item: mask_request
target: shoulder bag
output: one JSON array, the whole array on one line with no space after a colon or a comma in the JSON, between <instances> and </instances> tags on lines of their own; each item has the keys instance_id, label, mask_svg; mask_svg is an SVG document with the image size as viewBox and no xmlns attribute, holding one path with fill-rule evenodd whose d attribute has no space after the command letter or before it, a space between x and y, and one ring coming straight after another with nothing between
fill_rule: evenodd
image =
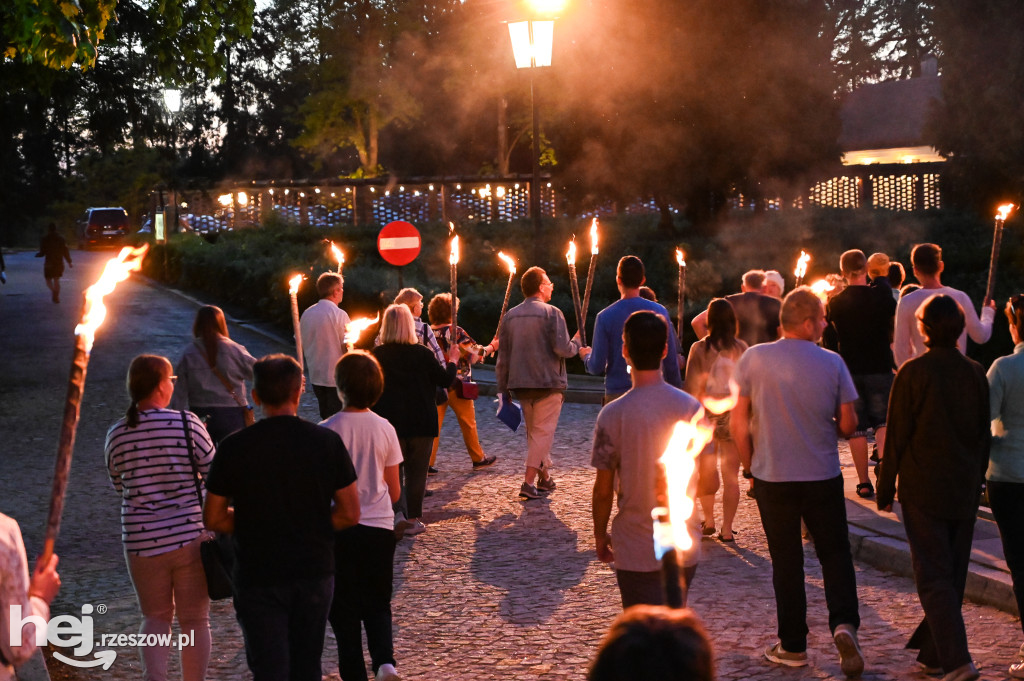
<instances>
[{"instance_id":1,"label":"shoulder bag","mask_svg":"<svg viewBox=\"0 0 1024 681\"><path fill-rule=\"evenodd\" d=\"M216 538L203 540L200 546L200 554L207 583L207 591L211 600L219 600L233 596L233 584L230 574L229 563L230 550L225 548L226 536L219 534ZM200 507L204 506L201 488L201 476L195 459L193 443L187 417L183 410L181 416L185 433L189 459L193 470L196 492Z\"/></svg>"}]
</instances>

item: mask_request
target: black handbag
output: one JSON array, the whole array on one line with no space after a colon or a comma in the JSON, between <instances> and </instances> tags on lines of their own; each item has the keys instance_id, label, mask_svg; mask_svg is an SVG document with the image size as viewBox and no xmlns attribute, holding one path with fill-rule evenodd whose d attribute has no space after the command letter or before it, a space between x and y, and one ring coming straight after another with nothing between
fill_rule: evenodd
<instances>
[{"instance_id":1,"label":"black handbag","mask_svg":"<svg viewBox=\"0 0 1024 681\"><path fill-rule=\"evenodd\" d=\"M233 556L230 548L229 539L226 535L218 535L214 538L204 540L200 545L200 555L206 578L208 595L211 600L220 600L234 596L233 584L230 567L233 561ZM181 415L185 432L189 459L193 471L197 497L201 508L203 504L201 488L201 475L196 464L192 439L187 417L182 410Z\"/></svg>"}]
</instances>

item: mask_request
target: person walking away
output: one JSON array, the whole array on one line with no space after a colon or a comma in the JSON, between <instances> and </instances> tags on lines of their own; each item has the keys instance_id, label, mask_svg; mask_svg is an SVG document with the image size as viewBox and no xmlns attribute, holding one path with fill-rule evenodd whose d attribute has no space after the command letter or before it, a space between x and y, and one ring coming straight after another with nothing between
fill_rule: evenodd
<instances>
[{"instance_id":1,"label":"person walking away","mask_svg":"<svg viewBox=\"0 0 1024 681\"><path fill-rule=\"evenodd\" d=\"M190 412L168 409L175 386L171 363L164 357L142 354L131 361L128 371L127 388L131 403L125 416L108 430L105 449L106 464L112 484L121 498L122 537L128 569L144 619L139 634L169 637L175 614L182 632L192 637L192 644L180 648L183 681L204 681L211 653L207 583L199 552L203 536L202 509L197 493L196 471L205 478L214 455L214 445L199 417ZM165 681L172 648L170 643L139 646L146 681Z\"/></svg>"},{"instance_id":2,"label":"person walking away","mask_svg":"<svg viewBox=\"0 0 1024 681\"><path fill-rule=\"evenodd\" d=\"M344 280L340 274L326 272L317 277L316 288L319 298L318 302L304 310L300 318L300 333L306 365L318 404L321 420L341 410L341 404L334 386L333 373L336 362L346 351L345 337L346 327L350 321L346 312L339 307L344 295Z\"/></svg>"},{"instance_id":3,"label":"person walking away","mask_svg":"<svg viewBox=\"0 0 1024 681\"><path fill-rule=\"evenodd\" d=\"M524 272L520 284L525 300L507 312L499 328L499 350L496 366L497 391L509 401L513 393L520 402L526 427L527 449L526 471L518 496L527 500L540 498L541 492L553 492L557 485L550 473L552 462L550 453L567 386L565 359L576 355L582 348L578 332L570 339L562 311L549 304L554 286L543 268L534 266Z\"/></svg>"},{"instance_id":4,"label":"person walking away","mask_svg":"<svg viewBox=\"0 0 1024 681\"><path fill-rule=\"evenodd\" d=\"M1008 300L1005 310L1014 347L1012 355L995 360L988 372L993 437L986 479L989 503L1000 531L1004 555L1010 572L1019 612L1024 612L1024 295L1018 294ZM1013 678L1024 678L1024 643L1020 647L1018 660L1010 665L1007 673Z\"/></svg>"},{"instance_id":5,"label":"person walking away","mask_svg":"<svg viewBox=\"0 0 1024 681\"><path fill-rule=\"evenodd\" d=\"M605 404L622 395L631 388L631 381L622 352L623 342L622 338L624 322L635 311L648 310L662 315L669 325L668 353L662 364L663 374L667 383L678 388L682 387L679 360L678 341L669 321L670 317L665 307L642 297L639 292L645 281L645 269L642 261L637 256L627 255L620 259L616 272L616 282L621 298L597 314L595 322L592 347L579 350L587 372L593 375L605 375Z\"/></svg>"},{"instance_id":6,"label":"person walking away","mask_svg":"<svg viewBox=\"0 0 1024 681\"><path fill-rule=\"evenodd\" d=\"M750 270L743 275L741 282L741 292L725 297L733 307L739 323L738 337L750 347L760 343L771 342L779 338L779 328L780 300L764 294L763 290L766 274L763 270ZM691 324L699 339L707 334L707 314L705 310L694 318Z\"/></svg>"},{"instance_id":7,"label":"person walking away","mask_svg":"<svg viewBox=\"0 0 1024 681\"><path fill-rule=\"evenodd\" d=\"M668 350L669 324L659 315L650 311L637 311L625 321L623 353L631 369L633 387L622 396L604 406L598 416L594 434L591 463L596 470L592 499L592 512L598 560L614 564L623 610L638 604L663 605L665 600L659 561L655 553L652 512L658 504L659 457L664 453L678 420L690 421L701 406L692 396L668 384L663 378L662 363ZM683 555L683 576L687 585L692 582L699 556L699 535L694 526L695 519L688 525L695 547ZM616 496L618 510L609 535L608 523Z\"/></svg>"},{"instance_id":8,"label":"person walking away","mask_svg":"<svg viewBox=\"0 0 1024 681\"><path fill-rule=\"evenodd\" d=\"M450 348L445 368L439 365L433 353L417 341L411 312L405 304L393 304L383 312L381 327L381 344L373 348L373 354L382 367L384 378L384 389L380 398L372 408L374 412L387 420L396 429L403 456L400 472L402 480L402 494L396 509L395 531L398 535L422 533L426 528L422 521L422 509L432 444L439 432L435 399L436 389L449 387L455 378L459 349L456 345Z\"/></svg>"},{"instance_id":9,"label":"person walking away","mask_svg":"<svg viewBox=\"0 0 1024 681\"><path fill-rule=\"evenodd\" d=\"M252 368L257 360L241 345L231 340L223 311L217 306L203 306L197 312L192 328L193 340L185 349L175 369L177 379L170 407L174 409L188 408L202 420L215 444L254 421L254 415L247 399L246 381L252 381Z\"/></svg>"},{"instance_id":10,"label":"person walking away","mask_svg":"<svg viewBox=\"0 0 1024 681\"><path fill-rule=\"evenodd\" d=\"M690 348L686 366L685 390L703 404L709 399L717 401L732 398L735 366L747 348L746 343L736 337L738 325L734 310L727 300L719 298L711 301L708 308L708 335L694 343ZM738 507L740 492L738 477L740 469L739 454L730 432L730 409L718 414L705 407L714 426L713 440L698 458L698 479L702 481L713 480L716 474L716 458L721 466L722 492L722 525L717 537L723 542L735 542L733 523ZM702 533L707 536L715 533L714 511L715 493L698 497L703 514Z\"/></svg>"},{"instance_id":11,"label":"person walking away","mask_svg":"<svg viewBox=\"0 0 1024 681\"><path fill-rule=\"evenodd\" d=\"M321 660L329 610L334 590L335 532L359 523L360 510L355 471L341 438L335 432L299 418L297 412L303 389L303 370L294 358L279 354L260 358L254 366L253 397L264 417L254 425L230 435L220 445L210 468L203 518L208 530L234 535L234 608L242 631L247 662L255 681L322 681Z\"/></svg>"},{"instance_id":12,"label":"person walking away","mask_svg":"<svg viewBox=\"0 0 1024 681\"><path fill-rule=\"evenodd\" d=\"M66 260L68 267L73 268L73 263L65 241L58 233L56 225L50 222L47 233L41 238L39 250L34 257L44 257L44 277L48 288L51 292L52 303L60 303L60 280L64 272L64 264Z\"/></svg>"},{"instance_id":13,"label":"person walking away","mask_svg":"<svg viewBox=\"0 0 1024 681\"><path fill-rule=\"evenodd\" d=\"M965 327L957 341L957 346L961 353L966 353L968 335L977 343L982 344L988 341L991 335L995 309L994 301L987 299L983 302L980 318L975 312L968 294L941 284L941 276L944 271L941 248L934 243L917 244L910 253L913 272L921 285L920 289L902 294L897 305L893 350L897 369L908 360L925 352L924 338L919 328L916 312L931 295L941 294L953 297L965 312Z\"/></svg>"},{"instance_id":14,"label":"person walking away","mask_svg":"<svg viewBox=\"0 0 1024 681\"><path fill-rule=\"evenodd\" d=\"M641 605L633 607L617 616L599 647L594 660L588 672L587 681L635 681L641 679L667 681L712 681L716 679L711 641L700 619L693 610Z\"/></svg>"},{"instance_id":15,"label":"person walking away","mask_svg":"<svg viewBox=\"0 0 1024 681\"><path fill-rule=\"evenodd\" d=\"M829 349L837 351L846 363L858 394L855 404L858 420L858 428L849 439L851 453L858 478L856 492L859 497L869 499L874 496L874 488L869 479L867 430L873 429L877 448L883 452L886 429L886 414L893 377L891 343L896 303L888 289L869 285L867 277L867 259L862 251L854 249L843 253L840 259L840 269L847 282L846 289L829 299L826 309L826 317L834 332L835 344L825 344ZM887 258L884 267L889 267Z\"/></svg>"},{"instance_id":16,"label":"person walking away","mask_svg":"<svg viewBox=\"0 0 1024 681\"><path fill-rule=\"evenodd\" d=\"M897 492L912 559L913 572L925 618L906 646L920 651L917 659L927 673L944 672L943 681L969 681L980 677L970 657L962 606L981 487L988 462L991 438L989 388L983 367L959 353L956 344L964 329L964 310L952 295L931 295L916 311L926 352L902 364L895 378L888 410L888 435L878 478L878 510L890 511Z\"/></svg>"},{"instance_id":17,"label":"person walking away","mask_svg":"<svg viewBox=\"0 0 1024 681\"><path fill-rule=\"evenodd\" d=\"M336 533L334 594L328 618L338 644L339 671L342 681L366 681L361 632L364 628L375 681L399 681L393 647L391 602L393 589L393 566L396 543L392 506L400 497L399 468L402 458L398 437L392 425L370 410L384 391L384 377L380 365L371 354L356 350L348 353L337 362L335 373L336 383L343 409L320 424L339 434L349 453L356 471L360 511L360 523Z\"/></svg>"},{"instance_id":18,"label":"person walking away","mask_svg":"<svg viewBox=\"0 0 1024 681\"><path fill-rule=\"evenodd\" d=\"M859 677L865 665L856 634L860 624L856 579L850 548L843 485L836 436L848 437L856 429L855 389L847 367L840 356L817 345L826 326L824 306L809 287L803 286L789 292L781 306L782 339L749 348L740 359L734 372L740 395L731 417L731 429L745 473L755 479L756 500L771 557L779 640L763 652L770 662L792 667L807 665L806 601L801 519L814 538L814 547L821 564L831 632L840 657L840 668L847 677Z\"/></svg>"},{"instance_id":19,"label":"person walking away","mask_svg":"<svg viewBox=\"0 0 1024 681\"><path fill-rule=\"evenodd\" d=\"M473 470L479 470L495 463L497 459L496 455L485 455L479 442L475 412L475 400L461 397L454 385L447 389L447 399L444 403L436 405L439 431L443 424L445 415L449 407L455 413L467 451L471 459ZM443 352L447 354L451 346L451 293L442 293L434 296L428 306L428 316L431 323L430 327ZM492 344L480 347L460 325L455 331L456 343L460 351L457 367L456 382L461 381L472 382L472 363L480 361L494 349ZM429 470L434 469L439 445L439 437L434 439L429 464Z\"/></svg>"}]
</instances>

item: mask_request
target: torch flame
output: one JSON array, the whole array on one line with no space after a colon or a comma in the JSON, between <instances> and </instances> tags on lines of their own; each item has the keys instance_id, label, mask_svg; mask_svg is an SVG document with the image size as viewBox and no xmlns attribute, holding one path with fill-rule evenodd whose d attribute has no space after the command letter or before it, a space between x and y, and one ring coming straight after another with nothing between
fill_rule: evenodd
<instances>
[{"instance_id":1,"label":"torch flame","mask_svg":"<svg viewBox=\"0 0 1024 681\"><path fill-rule=\"evenodd\" d=\"M329 241L330 249L333 256L339 265L343 265L345 261L344 253L335 245L333 241Z\"/></svg>"},{"instance_id":2,"label":"torch flame","mask_svg":"<svg viewBox=\"0 0 1024 681\"><path fill-rule=\"evenodd\" d=\"M450 265L456 265L459 261L460 256L459 241L458 235L454 235L451 242L449 261Z\"/></svg>"},{"instance_id":3,"label":"torch flame","mask_svg":"<svg viewBox=\"0 0 1024 681\"><path fill-rule=\"evenodd\" d=\"M297 274L289 280L289 294L293 296L297 295L298 290L301 283L305 277L301 274Z\"/></svg>"},{"instance_id":4,"label":"torch flame","mask_svg":"<svg viewBox=\"0 0 1024 681\"><path fill-rule=\"evenodd\" d=\"M720 397L705 396L701 401L706 411L716 415L723 414L732 410L737 405L739 394L739 386L734 380L730 379L729 384L730 392L728 396Z\"/></svg>"},{"instance_id":5,"label":"torch flame","mask_svg":"<svg viewBox=\"0 0 1024 681\"><path fill-rule=\"evenodd\" d=\"M801 279L806 275L808 263L811 259L810 255L803 250L802 250L794 273L797 279Z\"/></svg>"},{"instance_id":6,"label":"torch flame","mask_svg":"<svg viewBox=\"0 0 1024 681\"><path fill-rule=\"evenodd\" d=\"M100 279L85 291L85 308L81 322L77 325L74 334L85 338L86 352L91 351L96 331L102 323L106 315L106 308L103 302L104 296L114 291L116 284L127 279L132 271L137 271L141 269L143 259L148 249L148 244L137 248L123 247L118 256L107 261Z\"/></svg>"},{"instance_id":7,"label":"torch flame","mask_svg":"<svg viewBox=\"0 0 1024 681\"><path fill-rule=\"evenodd\" d=\"M694 500L688 496L690 481L695 471L695 459L713 437L713 427L704 420L704 410L700 409L688 422L683 420L677 421L670 440L659 462L664 467L666 484L666 498L671 526L664 537L659 537L659 541L684 551L692 547L692 540L687 529L687 521L692 515L694 508ZM663 509L655 509L651 515L663 515Z\"/></svg>"},{"instance_id":8,"label":"torch flame","mask_svg":"<svg viewBox=\"0 0 1024 681\"><path fill-rule=\"evenodd\" d=\"M835 289L835 286L831 283L824 279L820 279L813 283L810 287L813 293L817 296L824 302L827 300L827 294Z\"/></svg>"},{"instance_id":9,"label":"torch flame","mask_svg":"<svg viewBox=\"0 0 1024 681\"><path fill-rule=\"evenodd\" d=\"M1001 221L1005 221L1009 214L1015 207L1015 205L1011 203L1012 204L1005 204L999 207L997 215L997 220Z\"/></svg>"},{"instance_id":10,"label":"torch flame","mask_svg":"<svg viewBox=\"0 0 1024 681\"><path fill-rule=\"evenodd\" d=\"M685 267L686 265L684 258L685 256L684 252L678 248L675 250L677 263L679 267Z\"/></svg>"},{"instance_id":11,"label":"torch flame","mask_svg":"<svg viewBox=\"0 0 1024 681\"><path fill-rule=\"evenodd\" d=\"M574 239L569 242L569 246L568 250L566 254L567 263L570 265L575 265L576 257L576 247Z\"/></svg>"},{"instance_id":12,"label":"torch flame","mask_svg":"<svg viewBox=\"0 0 1024 681\"><path fill-rule=\"evenodd\" d=\"M598 230L598 217L593 217L590 230L591 250L591 255L597 255L599 251L598 246L598 241L599 237Z\"/></svg>"},{"instance_id":13,"label":"torch flame","mask_svg":"<svg viewBox=\"0 0 1024 681\"><path fill-rule=\"evenodd\" d=\"M379 321L380 316L379 312L375 318L361 318L352 320L346 325L345 342L348 346L352 347L357 343L362 332L367 328L371 327Z\"/></svg>"},{"instance_id":14,"label":"torch flame","mask_svg":"<svg viewBox=\"0 0 1024 681\"><path fill-rule=\"evenodd\" d=\"M498 257L505 262L509 270L510 275L514 275L516 272L516 263L514 259L507 255L502 252L498 252Z\"/></svg>"}]
</instances>

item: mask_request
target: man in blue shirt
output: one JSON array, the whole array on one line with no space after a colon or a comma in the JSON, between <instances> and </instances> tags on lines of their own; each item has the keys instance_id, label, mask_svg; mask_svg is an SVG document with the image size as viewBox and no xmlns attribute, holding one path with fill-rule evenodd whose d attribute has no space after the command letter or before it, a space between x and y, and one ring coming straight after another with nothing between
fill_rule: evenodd
<instances>
[{"instance_id":1,"label":"man in blue shirt","mask_svg":"<svg viewBox=\"0 0 1024 681\"><path fill-rule=\"evenodd\" d=\"M678 356L678 341L665 307L640 296L640 287L645 283L645 270L642 261L636 256L628 255L621 258L617 267L616 280L621 299L598 313L595 324L592 347L581 349L580 354L588 373L595 375L605 375L605 405L631 389L632 384L622 352L624 324L630 315L638 311L651 311L663 317L668 327L668 352L661 365L665 380L668 384L681 389L682 385Z\"/></svg>"}]
</instances>

